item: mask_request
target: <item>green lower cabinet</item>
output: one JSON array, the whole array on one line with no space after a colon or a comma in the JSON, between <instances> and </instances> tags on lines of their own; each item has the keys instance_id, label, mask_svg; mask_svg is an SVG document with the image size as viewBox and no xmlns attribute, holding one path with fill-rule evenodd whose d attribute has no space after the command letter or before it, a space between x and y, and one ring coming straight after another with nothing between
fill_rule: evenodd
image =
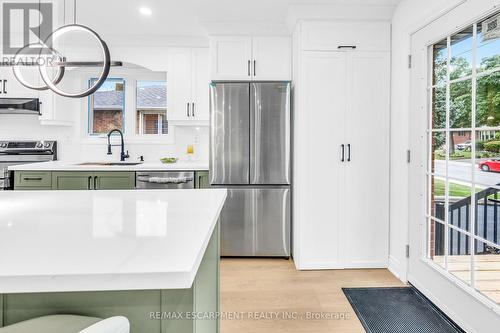
<instances>
[{"instance_id":1,"label":"green lower cabinet","mask_svg":"<svg viewBox=\"0 0 500 333\"><path fill-rule=\"evenodd\" d=\"M89 190L93 189L94 173L90 172L52 172L52 190Z\"/></svg>"},{"instance_id":2,"label":"green lower cabinet","mask_svg":"<svg viewBox=\"0 0 500 333\"><path fill-rule=\"evenodd\" d=\"M210 187L209 172L207 171L196 171L195 174L195 187L200 189L203 188L208 188Z\"/></svg>"},{"instance_id":3,"label":"green lower cabinet","mask_svg":"<svg viewBox=\"0 0 500 333\"><path fill-rule=\"evenodd\" d=\"M16 171L14 174L14 190L50 190L52 186L52 172L26 171Z\"/></svg>"},{"instance_id":4,"label":"green lower cabinet","mask_svg":"<svg viewBox=\"0 0 500 333\"><path fill-rule=\"evenodd\" d=\"M135 189L135 172L52 172L52 190L110 190Z\"/></svg>"},{"instance_id":5,"label":"green lower cabinet","mask_svg":"<svg viewBox=\"0 0 500 333\"><path fill-rule=\"evenodd\" d=\"M122 190L135 189L136 184L135 183L136 179L135 172L95 172L94 175L95 183L94 190Z\"/></svg>"},{"instance_id":6,"label":"green lower cabinet","mask_svg":"<svg viewBox=\"0 0 500 333\"><path fill-rule=\"evenodd\" d=\"M193 286L189 289L86 292L5 294L0 296L0 327L42 316L58 314L70 314L104 318L115 316L123 316L127 317L131 325L130 333L218 333L220 329L218 314L220 301L219 294L220 287L219 270L220 261L219 256L219 228L216 227L199 268Z\"/></svg>"}]
</instances>

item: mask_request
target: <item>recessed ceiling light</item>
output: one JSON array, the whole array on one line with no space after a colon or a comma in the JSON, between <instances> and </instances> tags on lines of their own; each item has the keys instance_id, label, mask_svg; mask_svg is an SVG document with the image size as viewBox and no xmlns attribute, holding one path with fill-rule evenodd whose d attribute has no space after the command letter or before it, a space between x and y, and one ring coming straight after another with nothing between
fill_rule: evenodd
<instances>
[{"instance_id":1,"label":"recessed ceiling light","mask_svg":"<svg viewBox=\"0 0 500 333\"><path fill-rule=\"evenodd\" d=\"M151 16L152 14L152 10L150 8L146 7L141 7L139 10L140 13L145 16Z\"/></svg>"}]
</instances>

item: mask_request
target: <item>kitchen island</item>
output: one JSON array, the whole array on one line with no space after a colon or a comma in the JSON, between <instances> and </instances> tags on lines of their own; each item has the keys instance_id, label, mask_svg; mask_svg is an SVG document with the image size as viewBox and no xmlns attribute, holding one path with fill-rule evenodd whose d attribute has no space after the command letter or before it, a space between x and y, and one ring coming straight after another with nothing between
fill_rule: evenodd
<instances>
[{"instance_id":1,"label":"kitchen island","mask_svg":"<svg viewBox=\"0 0 500 333\"><path fill-rule=\"evenodd\" d=\"M227 194L223 189L198 190L106 191L34 191L0 192L0 327L39 316L63 313L100 317L125 316L131 321L131 332L165 333L170 332L218 332L219 280L219 246L218 219Z\"/></svg>"}]
</instances>

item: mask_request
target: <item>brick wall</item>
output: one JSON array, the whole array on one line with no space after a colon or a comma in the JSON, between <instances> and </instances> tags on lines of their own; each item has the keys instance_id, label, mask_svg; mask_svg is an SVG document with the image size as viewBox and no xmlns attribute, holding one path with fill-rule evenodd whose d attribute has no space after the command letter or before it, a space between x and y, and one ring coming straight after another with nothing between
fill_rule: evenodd
<instances>
[{"instance_id":1,"label":"brick wall","mask_svg":"<svg viewBox=\"0 0 500 333\"><path fill-rule=\"evenodd\" d=\"M93 134L103 133L107 133L113 129L118 129L123 130L123 117L122 110L94 110L93 125Z\"/></svg>"}]
</instances>

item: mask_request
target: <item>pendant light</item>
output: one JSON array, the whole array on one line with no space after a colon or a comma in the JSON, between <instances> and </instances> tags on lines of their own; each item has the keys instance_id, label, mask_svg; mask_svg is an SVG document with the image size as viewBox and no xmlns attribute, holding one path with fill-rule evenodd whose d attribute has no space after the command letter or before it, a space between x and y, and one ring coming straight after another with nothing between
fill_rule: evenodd
<instances>
[{"instance_id":1,"label":"pendant light","mask_svg":"<svg viewBox=\"0 0 500 333\"><path fill-rule=\"evenodd\" d=\"M73 0L73 24L67 24L55 30L47 37L43 43L38 43L27 45L19 50L14 58L13 71L16 78L23 86L36 90L45 90L49 89L61 96L72 98L81 98L86 97L96 92L106 80L109 74L111 66L122 66L122 62L112 62L107 44L95 31L86 26L77 23L77 0ZM88 35L99 44L101 51L103 61L97 62L88 61L80 62L68 62L65 57L61 54L53 47L54 43L64 35L75 31L82 32ZM88 89L75 93L66 92L57 86L61 81L64 76L66 67L102 67L99 76ZM44 83L43 85L36 85L30 84L25 80L21 74L19 62L22 53L29 48L40 45L39 60L42 59L42 53L47 49L50 57L52 57L52 61L37 62L36 64L32 63L29 65L38 66L41 77ZM48 69L57 67L57 71L54 77L50 75ZM39 0L40 23L41 21L41 0ZM39 26L39 35L41 38L41 23ZM65 20L66 9L64 5L64 22Z\"/></svg>"}]
</instances>

